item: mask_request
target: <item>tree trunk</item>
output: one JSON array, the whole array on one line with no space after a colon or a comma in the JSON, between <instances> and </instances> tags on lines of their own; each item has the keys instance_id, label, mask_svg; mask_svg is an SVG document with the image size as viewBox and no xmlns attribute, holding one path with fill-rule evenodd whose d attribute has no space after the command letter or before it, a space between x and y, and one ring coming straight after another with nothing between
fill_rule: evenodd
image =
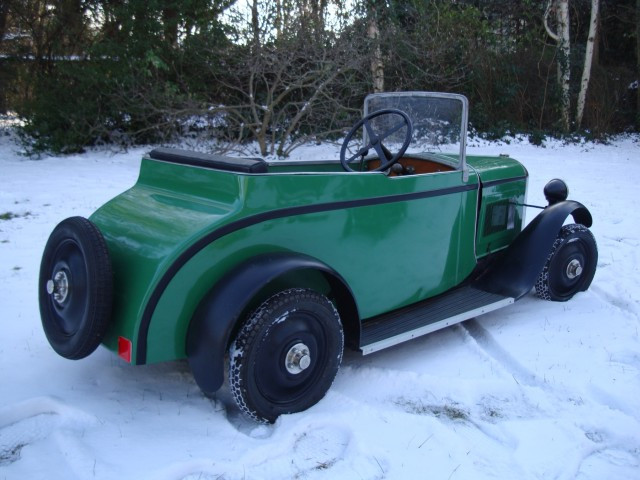
<instances>
[{"instance_id":1,"label":"tree trunk","mask_svg":"<svg viewBox=\"0 0 640 480\"><path fill-rule=\"evenodd\" d=\"M380 35L376 9L375 7L371 7L367 33L368 38L372 41L374 51L370 66L373 80L373 93L379 93L384 91L384 65L379 37Z\"/></svg>"},{"instance_id":2,"label":"tree trunk","mask_svg":"<svg viewBox=\"0 0 640 480\"><path fill-rule=\"evenodd\" d=\"M324 16L326 8L326 0L316 0L311 2L311 11L310 11L313 24L313 28L317 38L320 38L321 34L324 30Z\"/></svg>"},{"instance_id":3,"label":"tree trunk","mask_svg":"<svg viewBox=\"0 0 640 480\"><path fill-rule=\"evenodd\" d=\"M565 131L568 131L570 127L570 43L569 20L569 0L558 0L558 9L557 13L558 19L558 33L560 40L559 44L560 56L559 70L562 96L561 98L562 106L562 120Z\"/></svg>"},{"instance_id":4,"label":"tree trunk","mask_svg":"<svg viewBox=\"0 0 640 480\"><path fill-rule=\"evenodd\" d=\"M6 60L0 59L0 115L6 113L8 108L6 95L7 89L7 68L2 63ZM3 0L0 4L0 53L2 53L2 46L6 25L6 21L8 12L9 2L8 0Z\"/></svg>"},{"instance_id":5,"label":"tree trunk","mask_svg":"<svg viewBox=\"0 0 640 480\"><path fill-rule=\"evenodd\" d=\"M586 96L589 83L593 58L595 41L597 36L598 19L599 11L599 0L592 0L591 5L591 14L589 32L586 47L584 64L580 88L577 105L577 109L575 125L576 129L580 128L582 121L586 99Z\"/></svg>"},{"instance_id":6,"label":"tree trunk","mask_svg":"<svg viewBox=\"0 0 640 480\"><path fill-rule=\"evenodd\" d=\"M162 17L164 32L164 38L169 47L174 47L177 45L178 35L178 11L175 5L171 2L162 9Z\"/></svg>"},{"instance_id":7,"label":"tree trunk","mask_svg":"<svg viewBox=\"0 0 640 480\"><path fill-rule=\"evenodd\" d=\"M276 39L279 40L282 38L283 24L282 0L276 0L276 15L275 19Z\"/></svg>"},{"instance_id":8,"label":"tree trunk","mask_svg":"<svg viewBox=\"0 0 640 480\"><path fill-rule=\"evenodd\" d=\"M123 0L109 0L103 2L104 16L104 22L102 26L102 32L105 38L111 40L115 40L119 37L122 25L122 14L121 10L123 5Z\"/></svg>"},{"instance_id":9,"label":"tree trunk","mask_svg":"<svg viewBox=\"0 0 640 480\"><path fill-rule=\"evenodd\" d=\"M636 16L635 20L636 26L636 42L637 72L637 77L636 81L638 82L637 93L637 100L636 121L637 129L640 130L640 0L636 0Z\"/></svg>"},{"instance_id":10,"label":"tree trunk","mask_svg":"<svg viewBox=\"0 0 640 480\"><path fill-rule=\"evenodd\" d=\"M549 35L556 41L558 48L558 82L561 93L561 112L562 124L564 131L569 131L570 123L570 49L569 14L569 0L549 0L544 19L544 25ZM549 26L548 22L548 18L552 10L555 10L557 27L557 32L553 32Z\"/></svg>"},{"instance_id":11,"label":"tree trunk","mask_svg":"<svg viewBox=\"0 0 640 480\"><path fill-rule=\"evenodd\" d=\"M251 8L251 19L252 35L254 54L258 53L260 49L260 32L258 8L258 0L253 0Z\"/></svg>"},{"instance_id":12,"label":"tree trunk","mask_svg":"<svg viewBox=\"0 0 640 480\"><path fill-rule=\"evenodd\" d=\"M0 45L2 44L4 37L6 22L7 17L9 8L9 0L3 0L0 3Z\"/></svg>"}]
</instances>

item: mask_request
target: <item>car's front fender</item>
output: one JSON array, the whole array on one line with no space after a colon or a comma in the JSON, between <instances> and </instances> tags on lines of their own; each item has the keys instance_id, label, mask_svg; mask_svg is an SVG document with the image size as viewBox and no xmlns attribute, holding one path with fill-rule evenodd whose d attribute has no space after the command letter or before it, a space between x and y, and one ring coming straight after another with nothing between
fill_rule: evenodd
<instances>
[{"instance_id":1,"label":"car's front fender","mask_svg":"<svg viewBox=\"0 0 640 480\"><path fill-rule=\"evenodd\" d=\"M504 252L489 268L474 281L476 287L483 290L518 299L527 294L533 287L538 276L542 269L557 236L564 222L569 215L573 216L575 222L590 227L592 223L592 216L586 207L577 201L563 201L547 207L529 223Z\"/></svg>"},{"instance_id":2,"label":"car's front fender","mask_svg":"<svg viewBox=\"0 0 640 480\"><path fill-rule=\"evenodd\" d=\"M189 325L186 348L189 363L197 383L204 392L210 394L218 390L224 381L224 357L233 332L241 320L241 316L251 302L266 285L288 273L300 270L305 270L319 272L325 276L336 298L338 309L345 313L347 318L342 318L347 333L357 321L357 309L345 281L333 270L322 262L305 255L283 252L276 252L255 257L237 266L223 277L211 290L200 303Z\"/></svg>"}]
</instances>

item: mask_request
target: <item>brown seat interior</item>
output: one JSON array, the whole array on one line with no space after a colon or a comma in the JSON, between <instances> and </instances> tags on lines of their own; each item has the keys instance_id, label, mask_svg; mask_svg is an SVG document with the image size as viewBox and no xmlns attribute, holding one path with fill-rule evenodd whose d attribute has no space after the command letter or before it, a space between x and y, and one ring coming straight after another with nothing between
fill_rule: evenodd
<instances>
[{"instance_id":1,"label":"brown seat interior","mask_svg":"<svg viewBox=\"0 0 640 480\"><path fill-rule=\"evenodd\" d=\"M441 163L428 160L407 157L403 157L398 161L404 168L413 167L415 170L415 174L420 174L444 172L456 170L454 168ZM369 169L371 170L379 167L381 162L377 159L369 162ZM399 176L395 172L390 172L389 176Z\"/></svg>"}]
</instances>

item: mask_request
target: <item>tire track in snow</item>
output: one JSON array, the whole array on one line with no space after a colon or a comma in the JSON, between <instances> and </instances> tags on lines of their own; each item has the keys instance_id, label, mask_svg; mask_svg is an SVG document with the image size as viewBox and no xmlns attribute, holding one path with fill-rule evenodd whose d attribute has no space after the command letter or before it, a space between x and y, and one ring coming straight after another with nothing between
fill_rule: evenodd
<instances>
[{"instance_id":1,"label":"tire track in snow","mask_svg":"<svg viewBox=\"0 0 640 480\"><path fill-rule=\"evenodd\" d=\"M591 460L595 458L601 461L604 457L613 462L609 467L616 467L619 471L624 472L620 478L640 478L640 473L637 477L629 476L629 472L637 472L635 467L640 464L640 436L628 433L638 431L640 422L636 415L625 404L606 392L593 385L588 387L592 402L583 402L577 392L560 392L547 383L542 381L507 352L475 318L460 325L483 353L494 360L507 372L512 375L517 384L542 390L557 410L543 415L542 421L554 420L581 431L588 441L570 455L554 478L565 480L605 478L597 475L593 476L589 473ZM602 429L586 420L592 418L608 418L610 423L616 427ZM632 361L637 359L636 355L631 355Z\"/></svg>"},{"instance_id":2,"label":"tire track in snow","mask_svg":"<svg viewBox=\"0 0 640 480\"><path fill-rule=\"evenodd\" d=\"M481 326L475 318L460 325L483 353L498 363L506 372L510 374L519 385L538 388L550 395L552 400L562 403L566 403L568 393L571 398L579 398L581 394L568 392L563 393L555 391L551 385L540 379L532 372L522 365L501 346L485 328ZM589 391L593 394L591 398L607 409L616 410L637 422L638 420L632 411L612 396L595 386L590 386ZM640 371L639 364L629 363L630 368ZM629 355L631 359L637 360L637 356Z\"/></svg>"},{"instance_id":3,"label":"tire track in snow","mask_svg":"<svg viewBox=\"0 0 640 480\"><path fill-rule=\"evenodd\" d=\"M468 334L468 338L477 346L482 353L492 359L500 365L504 371L511 375L518 384L533 387L538 387L544 390L548 389L548 386L537 378L535 374L523 366L501 346L485 328L481 326L476 319L472 319L460 324L460 328Z\"/></svg>"},{"instance_id":4,"label":"tire track in snow","mask_svg":"<svg viewBox=\"0 0 640 480\"><path fill-rule=\"evenodd\" d=\"M590 288L601 300L617 309L623 313L632 315L636 320L640 321L640 307L637 303L637 300L630 298L626 299L608 292L598 285L592 285Z\"/></svg>"}]
</instances>

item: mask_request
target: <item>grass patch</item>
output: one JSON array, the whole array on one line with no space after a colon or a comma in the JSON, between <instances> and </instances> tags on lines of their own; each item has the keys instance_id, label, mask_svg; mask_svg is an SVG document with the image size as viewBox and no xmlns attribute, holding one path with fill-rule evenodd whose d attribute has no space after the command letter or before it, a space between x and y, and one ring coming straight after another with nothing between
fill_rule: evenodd
<instances>
[{"instance_id":1,"label":"grass patch","mask_svg":"<svg viewBox=\"0 0 640 480\"><path fill-rule=\"evenodd\" d=\"M17 218L23 217L27 217L31 216L31 212L29 211L28 211L23 214L17 214L13 212L7 211L8 212L1 213L0 216L0 220L8 221Z\"/></svg>"},{"instance_id":2,"label":"grass patch","mask_svg":"<svg viewBox=\"0 0 640 480\"><path fill-rule=\"evenodd\" d=\"M455 404L449 404L441 406L432 406L431 410L434 415L439 418L444 416L445 417L455 421L467 421L469 418L469 413L464 410L460 408Z\"/></svg>"},{"instance_id":3,"label":"grass patch","mask_svg":"<svg viewBox=\"0 0 640 480\"><path fill-rule=\"evenodd\" d=\"M419 401L415 401L402 398L396 401L395 403L403 408L408 413L420 415L431 415L440 418L444 417L454 421L465 421L469 420L469 412L459 407L457 403L453 402L442 405L436 405L426 404L426 405Z\"/></svg>"},{"instance_id":4,"label":"grass patch","mask_svg":"<svg viewBox=\"0 0 640 480\"><path fill-rule=\"evenodd\" d=\"M332 460L318 463L313 469L316 470L327 470L334 466L338 459L334 459Z\"/></svg>"}]
</instances>

